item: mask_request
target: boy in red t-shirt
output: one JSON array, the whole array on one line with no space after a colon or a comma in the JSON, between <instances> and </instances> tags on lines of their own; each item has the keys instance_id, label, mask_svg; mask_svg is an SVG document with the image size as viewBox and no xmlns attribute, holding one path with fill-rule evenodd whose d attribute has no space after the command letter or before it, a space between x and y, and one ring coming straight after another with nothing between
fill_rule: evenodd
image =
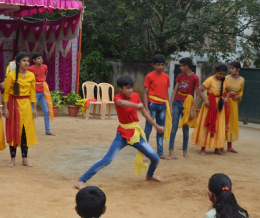
<instances>
[{"instance_id":1,"label":"boy in red t-shirt","mask_svg":"<svg viewBox=\"0 0 260 218\"><path fill-rule=\"evenodd\" d=\"M56 136L50 131L49 118L49 112L46 100L44 95L43 86L43 82L45 82L48 71L47 66L41 63L43 63L42 53L37 52L32 55L33 63L34 61L35 65L30 66L27 70L35 74L36 84L35 86L36 90L36 104L40 101L44 113L45 131L46 135L51 135Z\"/></svg>"},{"instance_id":2,"label":"boy in red t-shirt","mask_svg":"<svg viewBox=\"0 0 260 218\"><path fill-rule=\"evenodd\" d=\"M199 78L195 73L193 73L191 69L193 64L191 58L185 57L187 58L182 58L179 62L182 73L179 74L176 79L176 84L171 97L170 107L172 115L172 127L171 136L169 144L169 156L173 159L177 159L177 157L174 153L174 145L175 139L179 124L179 119L181 114L183 117L183 104L188 95L194 96L194 92L196 89L196 98L190 109L189 119L194 119L195 116L194 111L200 99L199 91L199 87L200 83ZM183 155L185 158L189 158L187 152L189 137L189 126L185 124L182 128L183 128Z\"/></svg>"},{"instance_id":3,"label":"boy in red t-shirt","mask_svg":"<svg viewBox=\"0 0 260 218\"><path fill-rule=\"evenodd\" d=\"M137 114L137 110L141 111L142 115L155 127L158 132L163 133L164 127L159 125L155 123L143 105L138 94L133 92L134 80L129 76L121 76L117 81L117 85L120 91L120 93L114 97L115 106L120 124L117 130L117 135L109 149L108 153L103 157L103 159L94 164L85 174L81 176L75 184L75 188L81 189L85 187L85 183L101 169L111 163L111 162L119 151L126 146L130 145L135 148L141 152L149 158L151 162L148 169L146 177L147 180L151 180L162 181L159 176L154 175L154 172L159 164L160 158L153 149L148 143L145 139L145 135L143 131L137 123L139 120Z\"/></svg>"},{"instance_id":4,"label":"boy in red t-shirt","mask_svg":"<svg viewBox=\"0 0 260 218\"><path fill-rule=\"evenodd\" d=\"M153 59L155 71L151 72L145 77L144 88L143 93L144 105L146 109L150 114L153 120L156 116L156 123L161 126L164 126L165 122L166 104L165 102L168 98L168 89L170 86L169 76L163 72L165 65L166 59L164 55L156 54ZM163 154L163 133L157 132L156 138L157 142L157 154L163 159L172 159L169 157ZM146 122L144 131L146 135L147 141L149 141L149 137L152 130L152 125L147 120ZM161 99L163 101L154 100L153 97L154 96Z\"/></svg>"}]
</instances>

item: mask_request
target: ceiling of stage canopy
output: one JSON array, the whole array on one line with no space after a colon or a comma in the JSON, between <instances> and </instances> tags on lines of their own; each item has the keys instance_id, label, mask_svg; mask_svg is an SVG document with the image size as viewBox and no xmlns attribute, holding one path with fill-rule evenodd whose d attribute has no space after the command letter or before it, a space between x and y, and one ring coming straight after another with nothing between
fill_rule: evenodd
<instances>
[{"instance_id":1,"label":"ceiling of stage canopy","mask_svg":"<svg viewBox=\"0 0 260 218\"><path fill-rule=\"evenodd\" d=\"M7 16L13 17L17 17L21 18L27 16L31 16L35 14L43 14L47 12L50 14L53 13L54 9L63 10L83 10L82 4L81 1L71 0L18 0L0 0L0 14Z\"/></svg>"}]
</instances>

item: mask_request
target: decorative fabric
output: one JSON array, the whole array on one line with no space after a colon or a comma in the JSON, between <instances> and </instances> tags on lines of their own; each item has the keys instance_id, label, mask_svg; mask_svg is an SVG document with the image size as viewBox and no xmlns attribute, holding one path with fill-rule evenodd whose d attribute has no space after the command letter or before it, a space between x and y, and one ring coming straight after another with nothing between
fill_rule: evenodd
<instances>
[{"instance_id":1,"label":"decorative fabric","mask_svg":"<svg viewBox=\"0 0 260 218\"><path fill-rule=\"evenodd\" d=\"M189 119L189 116L191 108L194 102L193 96L189 94L185 94L180 92L178 92L178 94L186 97L184 102L183 105L184 110L181 112L183 112L183 116L179 126L179 128L182 128L185 124L190 127L193 128L197 127L197 119L196 115L195 115L193 119ZM196 110L195 108L194 110L194 114L196 114Z\"/></svg>"},{"instance_id":2,"label":"decorative fabric","mask_svg":"<svg viewBox=\"0 0 260 218\"><path fill-rule=\"evenodd\" d=\"M136 143L140 142L140 137L142 137L146 142L147 140L145 134L141 128L136 121L132 123L124 124L120 123L120 126L125 129L134 129L134 135L129 139L131 140L127 141L128 143L128 144L132 145ZM143 164L143 162L144 154L138 150L137 153L134 163L134 167L135 175L137 176L140 174L144 174L147 168L148 164Z\"/></svg>"},{"instance_id":3,"label":"decorative fabric","mask_svg":"<svg viewBox=\"0 0 260 218\"><path fill-rule=\"evenodd\" d=\"M17 144L18 146L20 142L20 135L19 131L20 125L19 115L19 111L17 99L29 99L29 96L19 96L9 95L8 107L9 111L9 118L6 119L6 130L7 142L10 143L13 141L13 145L16 149Z\"/></svg>"},{"instance_id":4,"label":"decorative fabric","mask_svg":"<svg viewBox=\"0 0 260 218\"><path fill-rule=\"evenodd\" d=\"M0 0L1 5L0 12L2 14L13 17L19 17L21 18L27 16L31 16L35 14L43 14L47 12L51 15L54 11L54 9L58 9L59 11L67 9L73 10L77 9L79 10L83 10L82 4L80 1L70 0L54 0L50 1L42 0L37 0L37 5L35 1L36 0Z\"/></svg>"},{"instance_id":5,"label":"decorative fabric","mask_svg":"<svg viewBox=\"0 0 260 218\"><path fill-rule=\"evenodd\" d=\"M168 100L165 100L160 98L156 96L150 95L148 95L149 98L154 100L157 101L166 103L166 107L165 122L164 131L163 140L165 140L165 141L170 139L171 130L172 126L172 118L169 104Z\"/></svg>"}]
</instances>

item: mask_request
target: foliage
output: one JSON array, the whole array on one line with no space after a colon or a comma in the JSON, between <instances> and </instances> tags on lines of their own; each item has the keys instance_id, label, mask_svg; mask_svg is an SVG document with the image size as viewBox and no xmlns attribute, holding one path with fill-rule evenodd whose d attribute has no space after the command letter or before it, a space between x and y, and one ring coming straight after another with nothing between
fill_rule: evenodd
<instances>
[{"instance_id":1,"label":"foliage","mask_svg":"<svg viewBox=\"0 0 260 218\"><path fill-rule=\"evenodd\" d=\"M37 22L41 20L47 19L48 20L57 20L63 16L70 17L68 16L72 16L80 12L79 10L63 10L59 12L58 9L55 9L53 14L50 14L47 12L41 15L37 14L32 16L33 17L24 17L23 19L33 22Z\"/></svg>"},{"instance_id":2,"label":"foliage","mask_svg":"<svg viewBox=\"0 0 260 218\"><path fill-rule=\"evenodd\" d=\"M63 98L64 98L62 94L64 93L61 91L51 91L50 94L51 94L52 102L54 106L59 106L57 107L61 110L64 106Z\"/></svg>"},{"instance_id":3,"label":"foliage","mask_svg":"<svg viewBox=\"0 0 260 218\"><path fill-rule=\"evenodd\" d=\"M259 51L260 37L256 30L259 26L260 21L259 18L260 5L259 1L251 0L184 0L144 0L140 1L126 0L116 0L112 1L98 0L94 1L90 0L85 0L86 10L84 15L83 30L83 45L82 50L84 55L88 54L95 50L103 54L105 58L140 59L150 59L155 53L161 53L167 56L183 51L192 51L202 57L209 56L210 61L215 61L222 57L225 61L231 59L230 53L235 53L237 46L244 48L240 55L248 57L255 54L254 49ZM244 32L249 27L253 28L253 33Z\"/></svg>"},{"instance_id":4,"label":"foliage","mask_svg":"<svg viewBox=\"0 0 260 218\"><path fill-rule=\"evenodd\" d=\"M82 83L83 83L87 81L92 81L98 83L105 77L103 76L108 76L109 73L108 68L110 65L111 67L111 63L103 61L103 55L100 53L96 51L95 51L91 53L86 55L86 56L83 60L82 58L81 65L82 69L80 75L80 93L82 93Z\"/></svg>"},{"instance_id":5,"label":"foliage","mask_svg":"<svg viewBox=\"0 0 260 218\"><path fill-rule=\"evenodd\" d=\"M74 91L72 92L66 96L64 96L64 100L67 105L71 105L80 106L80 104L75 100L81 100L82 98Z\"/></svg>"}]
</instances>

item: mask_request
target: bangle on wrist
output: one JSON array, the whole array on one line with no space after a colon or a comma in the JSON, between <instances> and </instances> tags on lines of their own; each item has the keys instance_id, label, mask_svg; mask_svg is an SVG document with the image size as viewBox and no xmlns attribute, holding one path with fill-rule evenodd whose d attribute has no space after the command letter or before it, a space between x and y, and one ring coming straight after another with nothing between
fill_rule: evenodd
<instances>
[{"instance_id":1,"label":"bangle on wrist","mask_svg":"<svg viewBox=\"0 0 260 218\"><path fill-rule=\"evenodd\" d=\"M0 107L3 107L3 105L0 105Z\"/></svg>"}]
</instances>

